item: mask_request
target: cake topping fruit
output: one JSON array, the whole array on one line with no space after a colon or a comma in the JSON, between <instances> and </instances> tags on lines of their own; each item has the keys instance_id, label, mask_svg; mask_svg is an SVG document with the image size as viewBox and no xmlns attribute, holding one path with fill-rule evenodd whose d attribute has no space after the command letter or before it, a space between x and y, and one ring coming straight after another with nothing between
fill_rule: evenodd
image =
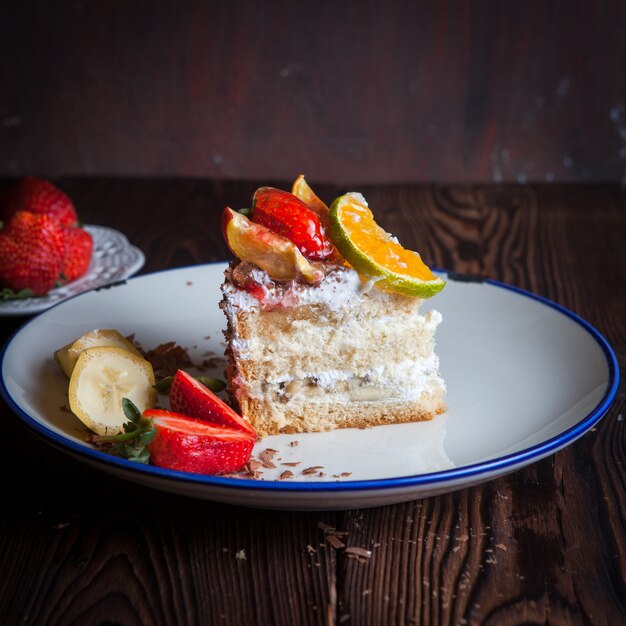
<instances>
[{"instance_id":1,"label":"cake topping fruit","mask_svg":"<svg viewBox=\"0 0 626 626\"><path fill-rule=\"evenodd\" d=\"M63 265L65 249L62 229L57 219L48 215L21 211L14 215L0 233L0 284L17 292L24 289L30 289L33 295L43 295L55 286L60 276Z\"/></svg>"},{"instance_id":2,"label":"cake topping fruit","mask_svg":"<svg viewBox=\"0 0 626 626\"><path fill-rule=\"evenodd\" d=\"M256 436L253 433L215 425L202 420L170 411L158 409L147 410L142 413L132 402L125 398L123 402L123 411L128 420L125 424L123 432L117 435L91 437L92 442L101 445L110 446L115 454L135 461L145 463L149 461L154 465L172 470L202 474L216 474L234 472L242 468L250 458Z\"/></svg>"},{"instance_id":3,"label":"cake topping fruit","mask_svg":"<svg viewBox=\"0 0 626 626\"><path fill-rule=\"evenodd\" d=\"M60 368L70 378L77 360L83 350L99 346L106 346L122 348L140 357L142 356L135 346L118 331L114 329L95 329L84 334L72 342L61 348L54 353L54 357Z\"/></svg>"},{"instance_id":4,"label":"cake topping fruit","mask_svg":"<svg viewBox=\"0 0 626 626\"><path fill-rule=\"evenodd\" d=\"M153 388L155 381L151 364L127 349L109 346L98 346L85 349L80 353L72 372L69 385L69 401L72 412L89 428L100 435L116 434L122 432L125 421L122 405L122 398L129 398L141 411L153 407L156 399L156 392Z\"/></svg>"},{"instance_id":5,"label":"cake topping fruit","mask_svg":"<svg viewBox=\"0 0 626 626\"><path fill-rule=\"evenodd\" d=\"M25 177L16 184L11 191L8 199L2 210L2 219L6 222L19 211L27 211L37 214L44 214L55 217L62 226L75 226L77 222L77 216L75 208L70 198L63 192L50 182L39 178L31 177Z\"/></svg>"},{"instance_id":6,"label":"cake topping fruit","mask_svg":"<svg viewBox=\"0 0 626 626\"><path fill-rule=\"evenodd\" d=\"M329 220L329 235L333 243L343 257L360 273L376 281L377 287L405 295L422 298L428 298L439 292L445 286L445 281L435 276L423 262L419 254L402 247L393 236L386 232L376 222L362 195L355 193L348 193L336 199L330 207Z\"/></svg>"},{"instance_id":7,"label":"cake topping fruit","mask_svg":"<svg viewBox=\"0 0 626 626\"><path fill-rule=\"evenodd\" d=\"M321 222L325 227L327 225L329 209L327 205L315 194L306 181L304 175L301 174L297 177L292 186L292 194L301 200L311 209L317 214Z\"/></svg>"},{"instance_id":8,"label":"cake topping fruit","mask_svg":"<svg viewBox=\"0 0 626 626\"><path fill-rule=\"evenodd\" d=\"M239 415L216 395L192 376L182 370L178 370L171 383L169 396L171 409L176 412L192 417L200 419L219 425L250 433L256 438L256 434L250 423Z\"/></svg>"},{"instance_id":9,"label":"cake topping fruit","mask_svg":"<svg viewBox=\"0 0 626 626\"><path fill-rule=\"evenodd\" d=\"M323 260L332 256L334 251L316 212L310 208L301 200L291 193L270 187L260 187L254 194L251 215L252 221L263 226L293 242L302 254L309 259L318 260Z\"/></svg>"},{"instance_id":10,"label":"cake topping fruit","mask_svg":"<svg viewBox=\"0 0 626 626\"><path fill-rule=\"evenodd\" d=\"M224 211L222 217L222 227L225 239L233 254L243 261L248 261L258 266L274 279L287 281L302 277L309 283L319 282L323 277L323 272L306 259L292 241L274 232L262 225L251 221L243 215L227 207Z\"/></svg>"}]
</instances>

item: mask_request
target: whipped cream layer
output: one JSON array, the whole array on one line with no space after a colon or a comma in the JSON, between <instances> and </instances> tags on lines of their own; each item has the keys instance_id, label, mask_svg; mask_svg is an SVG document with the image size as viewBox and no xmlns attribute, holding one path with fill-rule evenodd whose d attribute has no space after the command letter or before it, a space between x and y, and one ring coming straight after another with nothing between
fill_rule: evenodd
<instances>
[{"instance_id":1,"label":"whipped cream layer","mask_svg":"<svg viewBox=\"0 0 626 626\"><path fill-rule=\"evenodd\" d=\"M222 290L230 305L240 309L259 308L265 310L303 305L323 305L334 311L351 305L357 297L372 290L375 282L363 280L354 269L339 265L323 265L325 275L321 282L314 284L293 280L285 282L274 282L266 272L250 264L241 263L237 266L226 269L226 282L223 286Z\"/></svg>"}]
</instances>

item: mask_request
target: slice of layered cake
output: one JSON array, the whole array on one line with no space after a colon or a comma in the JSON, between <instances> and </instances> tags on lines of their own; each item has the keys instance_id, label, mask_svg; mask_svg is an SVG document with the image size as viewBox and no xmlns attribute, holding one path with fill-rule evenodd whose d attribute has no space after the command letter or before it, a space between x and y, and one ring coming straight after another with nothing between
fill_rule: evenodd
<instances>
[{"instance_id":1,"label":"slice of layered cake","mask_svg":"<svg viewBox=\"0 0 626 626\"><path fill-rule=\"evenodd\" d=\"M259 435L316 431L426 420L444 411L445 386L438 370L438 359L434 351L434 334L442 316L436 311L420 314L422 300L442 289L444 282L432 274L416 253L403 249L397 241L376 225L363 197L352 193L335 200L329 211L300 177L291 193L265 187L256 191L251 211L240 213L225 208L223 222L225 238L237 258L226 271L222 306L227 318L227 346L229 390L242 415L249 420Z\"/></svg>"}]
</instances>

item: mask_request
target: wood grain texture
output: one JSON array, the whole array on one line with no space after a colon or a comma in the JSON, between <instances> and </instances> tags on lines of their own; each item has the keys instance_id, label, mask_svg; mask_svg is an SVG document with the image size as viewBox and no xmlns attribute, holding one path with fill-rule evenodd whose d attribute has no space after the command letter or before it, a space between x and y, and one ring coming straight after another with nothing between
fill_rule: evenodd
<instances>
[{"instance_id":1,"label":"wood grain texture","mask_svg":"<svg viewBox=\"0 0 626 626\"><path fill-rule=\"evenodd\" d=\"M0 509L0 623L33 625L261 625L400 624L513 626L518 624L613 625L626 622L626 465L625 396L621 389L615 404L594 431L556 455L493 482L443 496L375 509L325 513L256 511L188 499L135 486L77 462L33 437L1 404L0 470L4 478L4 505ZM438 266L506 281L550 298L583 316L610 340L623 367L626 360L626 199L616 186L500 186L360 185L383 225ZM217 223L224 205L245 206L258 184L254 181L91 179L73 178L58 182L75 200L84 221L121 229L147 254L145 272L228 258ZM361 564L325 541L320 521L348 533L343 543L373 551L370 561ZM327 200L348 188L324 185L315 188ZM19 324L11 319L2 323L3 341Z\"/></svg>"},{"instance_id":2,"label":"wood grain texture","mask_svg":"<svg viewBox=\"0 0 626 626\"><path fill-rule=\"evenodd\" d=\"M626 153L626 84L622 78L626 60L626 6L617 0L441 1L378 0L339 2L323 0L257 2L214 0L151 0L92 2L4 2L0 30L0 175L40 174L50 175L192 176L222 178L289 178L299 169L318 180L390 182L623 181Z\"/></svg>"}]
</instances>

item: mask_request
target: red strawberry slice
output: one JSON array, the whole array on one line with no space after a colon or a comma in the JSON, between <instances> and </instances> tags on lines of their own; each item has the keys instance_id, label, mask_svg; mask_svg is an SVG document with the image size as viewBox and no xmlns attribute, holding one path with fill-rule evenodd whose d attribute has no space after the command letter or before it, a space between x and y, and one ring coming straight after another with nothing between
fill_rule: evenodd
<instances>
[{"instance_id":1,"label":"red strawberry slice","mask_svg":"<svg viewBox=\"0 0 626 626\"><path fill-rule=\"evenodd\" d=\"M34 295L44 295L56 285L62 268L65 250L62 229L57 219L48 215L39 215L29 212L23 211L15 214L0 234L0 285L16 291L31 289Z\"/></svg>"},{"instance_id":2,"label":"red strawberry slice","mask_svg":"<svg viewBox=\"0 0 626 626\"><path fill-rule=\"evenodd\" d=\"M219 425L245 432L256 438L256 434L250 423L238 414L209 389L183 370L178 370L171 384L169 396L170 404L173 411Z\"/></svg>"},{"instance_id":3,"label":"red strawberry slice","mask_svg":"<svg viewBox=\"0 0 626 626\"><path fill-rule=\"evenodd\" d=\"M242 468L249 460L254 445L255 437L250 433L214 425L205 421L170 411L153 409L144 412L143 416L151 420L157 431L156 435L148 446L151 464L169 469L200 474L214 474L234 472Z\"/></svg>"},{"instance_id":4,"label":"red strawberry slice","mask_svg":"<svg viewBox=\"0 0 626 626\"><path fill-rule=\"evenodd\" d=\"M82 228L74 227L63 227L63 234L65 245L65 255L62 273L64 279L68 282L75 280L85 274L88 268L93 252L93 239L89 232Z\"/></svg>"},{"instance_id":5,"label":"red strawberry slice","mask_svg":"<svg viewBox=\"0 0 626 626\"><path fill-rule=\"evenodd\" d=\"M77 216L75 208L70 198L58 188L48 181L33 177L24 177L12 189L6 204L2 210L2 219L7 222L17 211L28 211L38 214L46 214L56 217L63 226L74 226L77 222Z\"/></svg>"},{"instance_id":6,"label":"red strawberry slice","mask_svg":"<svg viewBox=\"0 0 626 626\"><path fill-rule=\"evenodd\" d=\"M311 259L320 260L326 259L334 254L334 247L327 237L318 215L301 200L292 194L288 192L269 187L261 187L254 193L251 217L252 221L262 225L274 232L283 236L292 241L304 256Z\"/></svg>"}]
</instances>

